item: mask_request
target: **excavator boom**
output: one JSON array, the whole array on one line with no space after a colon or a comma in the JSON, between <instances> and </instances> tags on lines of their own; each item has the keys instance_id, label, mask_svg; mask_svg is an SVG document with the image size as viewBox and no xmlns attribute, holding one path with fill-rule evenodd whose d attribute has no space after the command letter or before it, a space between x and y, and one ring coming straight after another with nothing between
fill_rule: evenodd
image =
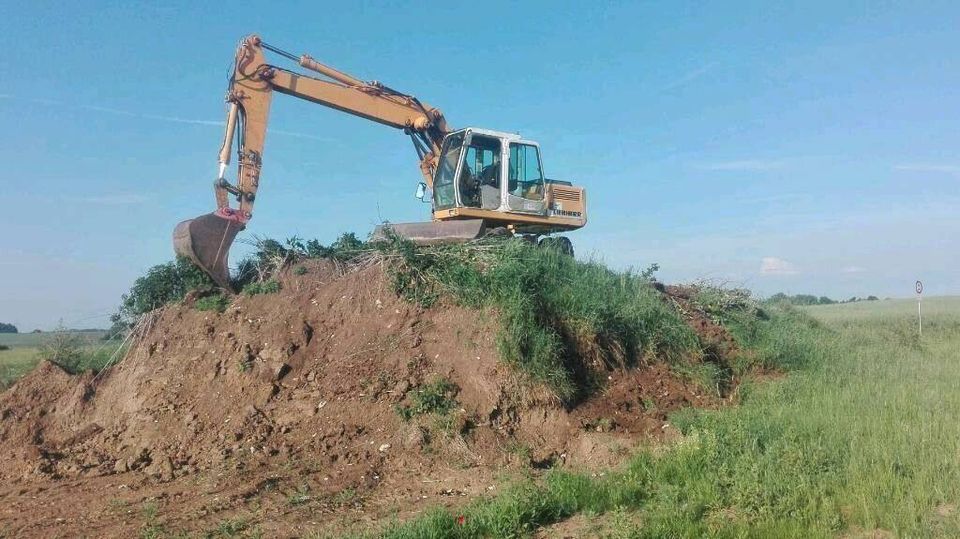
<instances>
[{"instance_id":1,"label":"excavator boom","mask_svg":"<svg viewBox=\"0 0 960 539\"><path fill-rule=\"evenodd\" d=\"M217 211L178 224L173 234L175 253L187 257L204 270L221 286L229 289L228 252L237 234L252 217L259 182L269 111L273 93L278 92L323 105L402 130L413 138L425 184L431 186L440 146L449 129L441 111L410 96L391 89L377 82L365 82L319 62L307 55L296 56L266 44L256 34L243 39L238 48L226 98L228 105L225 135L219 156L218 174L214 183ZM302 67L324 76L327 80L307 76L266 63L264 50L269 50L296 62ZM238 182L232 185L224 176L231 159L233 143L238 132ZM229 200L231 195L237 199L239 208L231 208Z\"/></svg>"}]
</instances>

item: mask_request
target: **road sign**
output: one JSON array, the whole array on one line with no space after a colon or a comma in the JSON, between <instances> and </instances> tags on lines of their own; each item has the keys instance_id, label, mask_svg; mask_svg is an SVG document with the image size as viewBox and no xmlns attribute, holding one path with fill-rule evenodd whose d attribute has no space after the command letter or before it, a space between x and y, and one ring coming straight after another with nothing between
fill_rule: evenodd
<instances>
[{"instance_id":1,"label":"road sign","mask_svg":"<svg viewBox=\"0 0 960 539\"><path fill-rule=\"evenodd\" d=\"M917 280L915 286L916 291L917 295L922 294L923 289L923 285L921 281Z\"/></svg>"}]
</instances>

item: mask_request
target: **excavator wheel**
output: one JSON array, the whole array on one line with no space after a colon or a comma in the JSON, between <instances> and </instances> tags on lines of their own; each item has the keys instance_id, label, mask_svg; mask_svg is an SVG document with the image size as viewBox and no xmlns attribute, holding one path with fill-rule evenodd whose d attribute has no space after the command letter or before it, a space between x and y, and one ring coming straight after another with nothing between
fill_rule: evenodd
<instances>
[{"instance_id":1,"label":"excavator wheel","mask_svg":"<svg viewBox=\"0 0 960 539\"><path fill-rule=\"evenodd\" d=\"M574 249L571 241L567 237L561 236L554 237L545 237L540 240L538 246L541 248L553 249L567 256L574 257Z\"/></svg>"}]
</instances>

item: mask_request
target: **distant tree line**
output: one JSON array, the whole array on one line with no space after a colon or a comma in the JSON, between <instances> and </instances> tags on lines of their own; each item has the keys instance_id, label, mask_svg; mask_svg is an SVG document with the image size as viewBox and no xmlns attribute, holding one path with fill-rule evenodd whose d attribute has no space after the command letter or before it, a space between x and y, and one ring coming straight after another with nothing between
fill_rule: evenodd
<instances>
[{"instance_id":1,"label":"distant tree line","mask_svg":"<svg viewBox=\"0 0 960 539\"><path fill-rule=\"evenodd\" d=\"M850 303L862 301L875 301L879 299L877 296L871 295L864 298L853 296L845 300L835 300L825 296L818 296L807 294L803 294L789 295L781 292L773 295L767 298L767 302L774 303L788 303L794 305L825 305L841 303Z\"/></svg>"},{"instance_id":2,"label":"distant tree line","mask_svg":"<svg viewBox=\"0 0 960 539\"><path fill-rule=\"evenodd\" d=\"M15 325L6 323L0 323L0 333L18 333L18 329Z\"/></svg>"}]
</instances>

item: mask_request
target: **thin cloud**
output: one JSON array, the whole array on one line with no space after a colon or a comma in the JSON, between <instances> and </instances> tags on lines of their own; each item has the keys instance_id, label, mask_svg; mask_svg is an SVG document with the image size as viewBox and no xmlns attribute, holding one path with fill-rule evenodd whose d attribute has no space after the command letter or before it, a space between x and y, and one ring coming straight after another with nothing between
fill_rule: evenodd
<instances>
[{"instance_id":1,"label":"thin cloud","mask_svg":"<svg viewBox=\"0 0 960 539\"><path fill-rule=\"evenodd\" d=\"M956 174L960 173L960 165L940 164L918 163L899 164L894 167L897 170L915 172L926 172L947 173Z\"/></svg>"},{"instance_id":2,"label":"thin cloud","mask_svg":"<svg viewBox=\"0 0 960 539\"><path fill-rule=\"evenodd\" d=\"M150 199L150 196L143 194L130 193L126 194L121 194L103 195L80 197L79 201L84 203L100 205L116 206L123 205L131 205L145 203Z\"/></svg>"},{"instance_id":3,"label":"thin cloud","mask_svg":"<svg viewBox=\"0 0 960 539\"><path fill-rule=\"evenodd\" d=\"M14 99L33 103L84 110L114 115L162 122L221 127L225 125L225 121L205 119L186 118L175 116L160 115L92 105L73 104L58 100L28 97L19 97L9 94L0 94L0 98ZM331 137L324 137L305 133L274 129L270 129L268 133L289 137L321 141L332 141Z\"/></svg>"},{"instance_id":4,"label":"thin cloud","mask_svg":"<svg viewBox=\"0 0 960 539\"><path fill-rule=\"evenodd\" d=\"M799 273L799 269L793 264L783 259L776 257L762 257L759 271L761 275L765 276L788 275L794 275Z\"/></svg>"},{"instance_id":5,"label":"thin cloud","mask_svg":"<svg viewBox=\"0 0 960 539\"><path fill-rule=\"evenodd\" d=\"M771 160L748 159L744 160L736 160L721 162L699 164L694 167L698 169L710 171L767 171L782 168L785 163L781 160Z\"/></svg>"},{"instance_id":6,"label":"thin cloud","mask_svg":"<svg viewBox=\"0 0 960 539\"><path fill-rule=\"evenodd\" d=\"M862 267L854 265L846 266L840 269L841 273L848 274L852 274L863 273L867 270Z\"/></svg>"},{"instance_id":7,"label":"thin cloud","mask_svg":"<svg viewBox=\"0 0 960 539\"><path fill-rule=\"evenodd\" d=\"M718 64L718 62L712 62L685 73L676 79L668 83L660 89L664 92L674 90L686 85L695 80L701 77L715 68Z\"/></svg>"},{"instance_id":8,"label":"thin cloud","mask_svg":"<svg viewBox=\"0 0 960 539\"><path fill-rule=\"evenodd\" d=\"M79 105L78 108L92 111L143 119L177 123L181 123L198 125L223 126L225 122L214 120L192 119L173 116L168 116L122 110L107 107L84 105Z\"/></svg>"},{"instance_id":9,"label":"thin cloud","mask_svg":"<svg viewBox=\"0 0 960 539\"><path fill-rule=\"evenodd\" d=\"M780 194L774 194L766 196L748 197L743 197L739 198L739 201L745 204L756 204L760 205L781 204L791 202L804 201L809 199L810 197L806 195L790 193L782 193Z\"/></svg>"}]
</instances>

